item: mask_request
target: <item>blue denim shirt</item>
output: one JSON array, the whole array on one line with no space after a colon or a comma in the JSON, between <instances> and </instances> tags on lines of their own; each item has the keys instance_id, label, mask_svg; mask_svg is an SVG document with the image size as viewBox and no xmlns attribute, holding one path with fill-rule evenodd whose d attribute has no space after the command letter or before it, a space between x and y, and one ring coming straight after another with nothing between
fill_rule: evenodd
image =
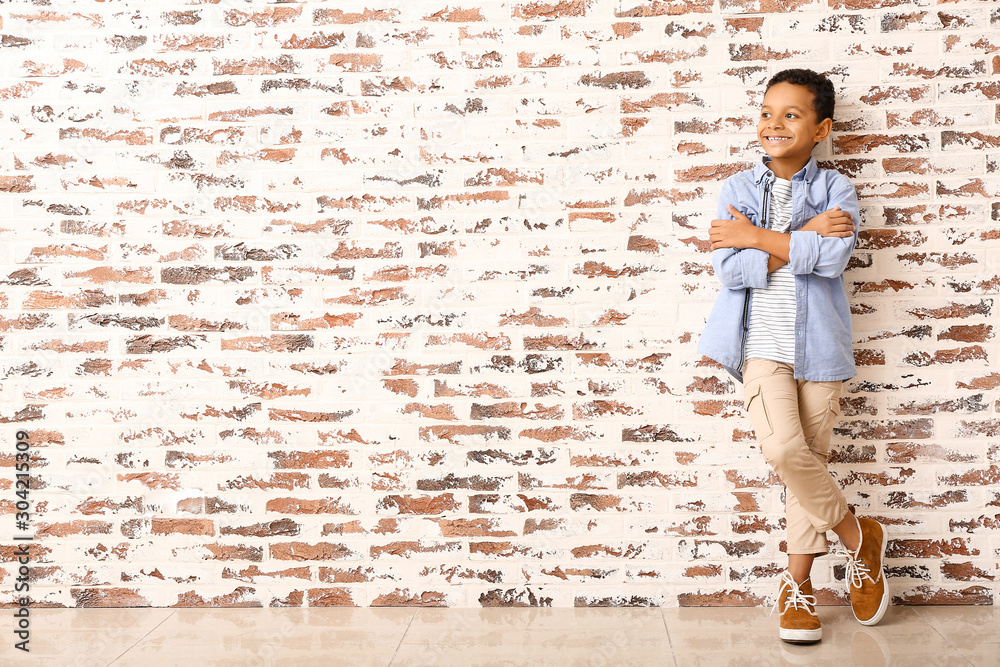
<instances>
[{"instance_id":1,"label":"blue denim shirt","mask_svg":"<svg viewBox=\"0 0 1000 667\"><path fill-rule=\"evenodd\" d=\"M826 381L849 379L856 374L852 345L851 316L843 274L856 243L860 219L857 195L849 180L838 172L818 167L813 157L792 179L793 210L790 237L790 271L795 276L796 296L794 377L803 380ZM768 287L768 253L754 248L742 249L722 248L712 252L713 267L723 286L712 310L697 347L698 352L722 364L730 374L742 382L747 325L752 304L752 288ZM717 207L716 219L732 219L726 204L733 204L758 227L766 224L764 206L775 177L766 164L771 158L765 156L754 168L731 176L724 182ZM835 206L850 213L855 223L855 234L848 238L824 237L815 232L800 230L812 217Z\"/></svg>"}]
</instances>

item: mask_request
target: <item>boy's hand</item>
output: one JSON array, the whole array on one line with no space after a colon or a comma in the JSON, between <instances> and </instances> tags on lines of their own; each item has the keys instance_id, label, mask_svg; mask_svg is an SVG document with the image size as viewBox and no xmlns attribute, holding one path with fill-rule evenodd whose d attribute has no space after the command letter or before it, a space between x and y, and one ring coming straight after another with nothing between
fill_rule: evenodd
<instances>
[{"instance_id":1,"label":"boy's hand","mask_svg":"<svg viewBox=\"0 0 1000 667\"><path fill-rule=\"evenodd\" d=\"M851 237L854 233L854 223L850 213L840 210L840 206L836 206L813 217L800 229L804 231L814 231L825 237Z\"/></svg>"},{"instance_id":2,"label":"boy's hand","mask_svg":"<svg viewBox=\"0 0 1000 667\"><path fill-rule=\"evenodd\" d=\"M727 209L734 216L734 220L712 220L710 233L711 249L728 248L742 249L753 247L753 235L756 229L752 222L734 206L730 204Z\"/></svg>"}]
</instances>

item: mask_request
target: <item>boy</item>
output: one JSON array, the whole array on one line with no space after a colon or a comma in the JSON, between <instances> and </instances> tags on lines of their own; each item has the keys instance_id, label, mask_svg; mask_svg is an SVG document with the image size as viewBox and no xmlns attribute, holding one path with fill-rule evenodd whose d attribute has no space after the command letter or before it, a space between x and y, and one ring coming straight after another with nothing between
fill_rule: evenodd
<instances>
[{"instance_id":1,"label":"boy","mask_svg":"<svg viewBox=\"0 0 1000 667\"><path fill-rule=\"evenodd\" d=\"M814 557L827 552L826 530L834 530L846 549L838 553L847 557L846 582L856 620L872 626L883 617L890 598L882 565L886 541L885 527L873 519L857 518L826 468L832 430L839 413L841 382L855 375L849 307L843 274L855 244L859 211L855 190L843 174L817 167L811 150L831 133L835 90L828 78L810 70L792 69L780 72L767 83L757 130L758 141L767 155L753 168L726 179L710 233L713 267L723 286L698 345L698 352L717 361L744 385L744 402L762 453L785 484L788 569L781 575L776 605L780 611L779 638L791 643L811 643L822 638L809 576Z\"/></svg>"}]
</instances>

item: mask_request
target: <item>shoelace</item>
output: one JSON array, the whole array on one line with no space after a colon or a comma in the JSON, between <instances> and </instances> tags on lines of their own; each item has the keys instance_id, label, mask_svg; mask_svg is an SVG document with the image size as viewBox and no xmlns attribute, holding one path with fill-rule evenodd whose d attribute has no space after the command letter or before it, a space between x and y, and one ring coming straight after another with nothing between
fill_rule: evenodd
<instances>
[{"instance_id":1,"label":"shoelace","mask_svg":"<svg viewBox=\"0 0 1000 667\"><path fill-rule=\"evenodd\" d=\"M790 589L785 601L784 609L780 612L783 614L791 608L796 609L802 608L812 615L817 616L814 608L816 604L816 597L812 595L804 595L788 571L785 571L780 578L779 593L778 597L773 605L769 616L773 615L773 613L778 607L781 596L781 591L786 585Z\"/></svg>"},{"instance_id":2,"label":"shoelace","mask_svg":"<svg viewBox=\"0 0 1000 667\"><path fill-rule=\"evenodd\" d=\"M864 579L868 579L873 584L877 583L871 575L871 571L869 567L863 560L856 558L853 553L844 549L836 551L836 556L845 556L847 560L845 571L845 584L849 593L852 586L859 589L863 586Z\"/></svg>"}]
</instances>

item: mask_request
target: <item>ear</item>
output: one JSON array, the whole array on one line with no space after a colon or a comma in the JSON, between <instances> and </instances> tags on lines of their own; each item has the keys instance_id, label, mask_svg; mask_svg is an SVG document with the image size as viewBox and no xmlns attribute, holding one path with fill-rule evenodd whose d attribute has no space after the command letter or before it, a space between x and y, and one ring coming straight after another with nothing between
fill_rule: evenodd
<instances>
[{"instance_id":1,"label":"ear","mask_svg":"<svg viewBox=\"0 0 1000 667\"><path fill-rule=\"evenodd\" d=\"M827 118L820 122L814 135L814 142L819 143L826 139L829 135L832 129L832 119Z\"/></svg>"}]
</instances>

